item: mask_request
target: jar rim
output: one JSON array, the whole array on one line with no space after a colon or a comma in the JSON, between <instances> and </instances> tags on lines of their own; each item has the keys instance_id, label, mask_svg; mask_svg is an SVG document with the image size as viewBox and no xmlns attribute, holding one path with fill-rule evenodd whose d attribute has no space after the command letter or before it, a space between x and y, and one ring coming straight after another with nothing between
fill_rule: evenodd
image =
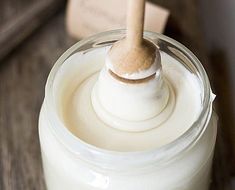
<instances>
[{"instance_id":1,"label":"jar rim","mask_svg":"<svg viewBox=\"0 0 235 190\"><path fill-rule=\"evenodd\" d=\"M56 110L56 103L54 98L53 87L54 82L57 72L67 58L77 51L79 47L93 42L97 42L97 39L101 39L105 38L106 40L113 37L119 38L125 34L125 30L113 30L94 35L78 42L71 47L57 60L48 77L45 89L45 96L44 103L49 117L51 122L54 122L49 126L59 141L71 152L76 155L78 155L85 161L107 168L113 169L118 167L121 168L133 167L149 164L153 164L170 161L182 152L190 148L201 136L206 128L212 113L212 102L210 82L202 65L198 59L190 50L180 43L162 34L158 34L153 32L145 32L144 36L148 38L154 38L168 43L182 52L196 68L201 78L203 86L203 94L202 109L197 119L181 136L169 143L160 147L149 150L130 152L123 152L103 149L87 143L83 141L71 133L64 125L64 124L59 117ZM177 146L177 150L172 148ZM112 39L110 42L114 42ZM186 144L186 139L188 139Z\"/></svg>"}]
</instances>

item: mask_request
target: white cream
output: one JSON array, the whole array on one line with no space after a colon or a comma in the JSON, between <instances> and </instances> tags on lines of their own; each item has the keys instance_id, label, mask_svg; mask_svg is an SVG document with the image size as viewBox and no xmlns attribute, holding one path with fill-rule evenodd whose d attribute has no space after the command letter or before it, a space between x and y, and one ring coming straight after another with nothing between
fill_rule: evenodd
<instances>
[{"instance_id":1,"label":"white cream","mask_svg":"<svg viewBox=\"0 0 235 190\"><path fill-rule=\"evenodd\" d=\"M159 52L156 52L159 54L158 59L155 60L151 67L145 70L140 70L137 72L130 74L126 73L120 76L120 75L116 73L111 62L110 63L109 54L106 55L105 65L99 74L99 78L95 85L93 89L92 96L92 102L94 109L97 114L101 119L103 121L109 125L118 129L137 132L147 130L156 127L156 124L151 124L144 122L144 123L139 121L147 121L151 120L164 110L169 99L169 87L162 76L161 67L162 69ZM110 73L110 71L114 73L120 77L126 79L145 79L150 76L155 78L152 78L147 81L140 83L129 83L118 80ZM155 119L158 124L158 119ZM130 125L132 121L132 127ZM126 122L129 121L129 124Z\"/></svg>"},{"instance_id":2,"label":"white cream","mask_svg":"<svg viewBox=\"0 0 235 190\"><path fill-rule=\"evenodd\" d=\"M79 189L86 190L99 190L103 189L110 190L141 190L145 189L152 190L208 190L210 174L216 131L216 120L214 116L204 125L208 125L206 129L198 139L189 148L170 160L170 162L157 162L147 169L141 165L130 169L123 166L126 162L133 163L141 158L136 153L137 150L144 155L156 148L160 148L165 145L170 143L177 139L188 130L191 125L195 122L202 108L200 86L197 77L188 71L174 59L164 53L161 52L164 77L168 82L170 87L169 99L166 108L159 114L155 117L146 121L128 121L125 125L135 127L138 125L155 126L150 130L139 132L129 132L116 129L109 125L118 125L123 124L124 120L112 119L106 124L100 119L93 107L91 97L92 90L98 78L99 72L104 66L106 50L104 48L90 51L84 54L76 53L67 59L58 71L52 86L53 100L57 107L55 113L59 118L60 124L51 117L51 111L48 106L53 101L48 99L48 94L42 107L39 122L39 132L45 177L48 190L75 190ZM101 160L108 159L99 153L99 148L111 155L116 155L118 159L114 161L110 160L111 165L115 169L106 169L107 164L104 160L101 167L96 160L96 156ZM134 155L127 160L119 159L120 155L127 155ZM85 154L85 147L89 147L95 151ZM59 132L53 130L53 125L59 125ZM173 152L178 150L183 144L175 147ZM172 155L165 154L164 160ZM76 137L70 135L64 126ZM151 158L153 159L158 156L153 154ZM185 138L184 142L190 141L190 139ZM124 171L119 168L121 165Z\"/></svg>"},{"instance_id":3,"label":"white cream","mask_svg":"<svg viewBox=\"0 0 235 190\"><path fill-rule=\"evenodd\" d=\"M92 103L95 110L98 116L100 116L103 121L118 129L124 129L132 131L138 131L145 130L150 124L146 124L144 128L142 121L153 120L159 113L163 111L167 104L169 99L169 91L168 86L162 78L158 72L153 79L139 84L135 84L125 83L120 81L116 79L109 73L107 68L105 66L100 73L99 78L94 87L92 91ZM124 124L125 120L134 123L142 125L141 130L137 127L132 129ZM123 120L122 124L114 126L112 121L108 123L108 120ZM108 119L107 117L111 118L113 119Z\"/></svg>"},{"instance_id":4,"label":"white cream","mask_svg":"<svg viewBox=\"0 0 235 190\"><path fill-rule=\"evenodd\" d=\"M106 149L120 151L138 151L160 147L171 142L184 133L192 124L196 120L201 109L200 91L197 80L194 75L189 72L175 60L164 53L161 53L162 59L163 74L174 92L171 91L170 102L162 112L162 113L151 118L143 121L141 119L145 118L154 101L147 96L144 101L137 101L143 97L149 89L147 95L152 94L151 85L159 85L151 81L148 85L148 89L138 90L144 86L131 86L130 93L125 94L129 86L120 84L123 88L122 92L116 92L115 87L118 83L113 82L111 78L105 78L101 80L102 86L99 98L104 105L119 108L123 108L120 105L130 104L128 111L124 110L123 111L126 115L128 120L124 120L114 116L102 113L102 109L98 109L94 110L91 99L92 90L98 78L99 73L95 73L90 75L84 76L85 80L81 83L74 84L78 79L70 79L69 85L75 87L64 91L67 97L66 102L62 108L62 117L66 126L75 135L86 142L95 146ZM97 61L94 63L87 63L84 69L88 70L93 65L100 64L103 68L103 64ZM101 54L100 50L93 52L94 60L98 60ZM75 63L79 58L79 54L75 54L68 60ZM130 119L133 114L140 117L139 121L134 121ZM136 129L140 128L142 132L134 133L127 132ZM119 128L124 124L123 129L128 131L117 130L113 128ZM110 85L114 85L112 89L112 93L108 93ZM137 97L133 96L133 92L139 93ZM79 78L79 71L74 77ZM100 77L108 77L108 76L100 74ZM102 60L104 60L105 52L103 52L103 56ZM116 89L122 90L119 85ZM126 97L120 97L120 94L124 95ZM67 69L76 70L72 67ZM151 129L143 131L144 128ZM120 109L115 113L120 113ZM100 119L105 118L105 122ZM111 82L111 84L102 84Z\"/></svg>"}]
</instances>

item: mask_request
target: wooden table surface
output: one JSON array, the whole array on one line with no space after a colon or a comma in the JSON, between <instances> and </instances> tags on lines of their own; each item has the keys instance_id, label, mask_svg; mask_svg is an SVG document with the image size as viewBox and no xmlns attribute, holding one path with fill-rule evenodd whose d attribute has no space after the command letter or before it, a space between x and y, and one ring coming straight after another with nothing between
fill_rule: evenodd
<instances>
[{"instance_id":1,"label":"wooden table surface","mask_svg":"<svg viewBox=\"0 0 235 190\"><path fill-rule=\"evenodd\" d=\"M48 73L58 57L70 46L75 42L68 37L64 29L64 14L60 14L49 22L34 35L26 40L27 41L4 60L4 64L0 64L0 190L44 190L43 174L42 176L40 151L37 125L39 112L42 102L44 94L44 87Z\"/></svg>"},{"instance_id":2,"label":"wooden table surface","mask_svg":"<svg viewBox=\"0 0 235 190\"><path fill-rule=\"evenodd\" d=\"M55 62L62 53L76 41L72 39L66 34L64 27L64 11L49 21L34 34L2 61L0 65L0 190L45 190L43 178L37 125L38 117L44 94L44 87L48 73ZM195 50L197 55L207 63L207 58L203 44L199 43L197 39L202 39L197 29L193 32L186 27L193 24L187 20L177 26L177 19L179 20L181 16L170 18L169 22L176 23L176 27L167 26L166 33L181 41L191 49ZM217 142L217 147L214 170L213 190L226 190L225 185L229 176L225 160L220 158L226 153L225 145L219 134L219 139ZM172 15L181 15L182 7L179 7L178 11L172 11ZM195 12L183 13L184 14L194 16ZM173 9L174 8L163 1L159 2L168 6Z\"/></svg>"}]
</instances>

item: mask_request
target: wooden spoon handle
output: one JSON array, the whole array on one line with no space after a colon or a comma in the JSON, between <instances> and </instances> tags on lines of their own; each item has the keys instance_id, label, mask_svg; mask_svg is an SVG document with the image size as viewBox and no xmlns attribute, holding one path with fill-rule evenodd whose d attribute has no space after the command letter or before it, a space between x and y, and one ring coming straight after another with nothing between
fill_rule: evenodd
<instances>
[{"instance_id":1,"label":"wooden spoon handle","mask_svg":"<svg viewBox=\"0 0 235 190\"><path fill-rule=\"evenodd\" d=\"M129 0L128 3L127 22L127 42L131 47L140 46L141 42L142 44L143 36L144 24L145 6L145 0Z\"/></svg>"}]
</instances>

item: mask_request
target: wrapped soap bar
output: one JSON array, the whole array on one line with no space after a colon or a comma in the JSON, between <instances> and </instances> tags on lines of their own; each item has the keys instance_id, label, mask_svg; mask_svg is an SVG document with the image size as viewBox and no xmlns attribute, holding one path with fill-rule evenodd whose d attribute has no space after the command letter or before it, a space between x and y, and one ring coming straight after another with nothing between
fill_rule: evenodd
<instances>
[{"instance_id":1,"label":"wrapped soap bar","mask_svg":"<svg viewBox=\"0 0 235 190\"><path fill-rule=\"evenodd\" d=\"M72 36L76 38L82 38L104 31L125 28L127 3L126 0L98 0L100 1L94 0L69 0L67 7L66 24L68 33ZM158 6L152 3L148 2L146 5L145 26L145 30L153 31L159 33L163 32L170 12L166 9Z\"/></svg>"}]
</instances>

